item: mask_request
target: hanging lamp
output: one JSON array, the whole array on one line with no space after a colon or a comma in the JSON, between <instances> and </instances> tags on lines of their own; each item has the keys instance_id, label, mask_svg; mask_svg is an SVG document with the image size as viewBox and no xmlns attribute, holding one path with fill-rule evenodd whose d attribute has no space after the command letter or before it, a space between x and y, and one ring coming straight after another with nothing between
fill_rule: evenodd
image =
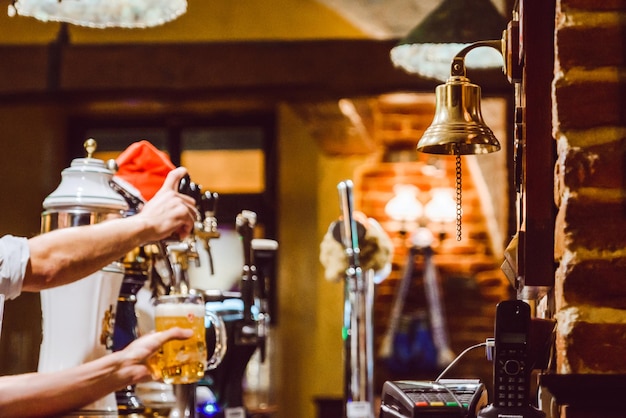
<instances>
[{"instance_id":1,"label":"hanging lamp","mask_svg":"<svg viewBox=\"0 0 626 418\"><path fill-rule=\"evenodd\" d=\"M45 22L49 21L70 23L76 25L97 28L119 27L124 28L147 28L161 25L177 18L187 11L187 0L14 0L9 6L8 12L9 16L29 16Z\"/></svg>"},{"instance_id":2,"label":"hanging lamp","mask_svg":"<svg viewBox=\"0 0 626 418\"><path fill-rule=\"evenodd\" d=\"M457 51L477 41L501 38L503 30L506 28L507 22L490 0L445 0L427 16L404 38L390 51L391 60L395 66L401 68L410 73L441 81L445 81L448 77L451 62ZM483 49L473 53L468 59L468 66L472 68L498 68L502 66L502 57L498 52L488 49Z\"/></svg>"}]
</instances>

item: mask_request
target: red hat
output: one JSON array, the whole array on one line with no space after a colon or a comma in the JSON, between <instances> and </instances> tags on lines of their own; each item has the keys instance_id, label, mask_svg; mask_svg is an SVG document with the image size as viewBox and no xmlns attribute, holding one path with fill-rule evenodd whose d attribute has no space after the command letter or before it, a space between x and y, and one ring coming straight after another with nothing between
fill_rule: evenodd
<instances>
[{"instance_id":1,"label":"red hat","mask_svg":"<svg viewBox=\"0 0 626 418\"><path fill-rule=\"evenodd\" d=\"M146 201L150 200L161 187L168 173L175 168L167 154L159 150L147 140L142 140L132 144L124 151L120 154L116 160L118 166L118 170L115 175L126 181L139 190Z\"/></svg>"}]
</instances>

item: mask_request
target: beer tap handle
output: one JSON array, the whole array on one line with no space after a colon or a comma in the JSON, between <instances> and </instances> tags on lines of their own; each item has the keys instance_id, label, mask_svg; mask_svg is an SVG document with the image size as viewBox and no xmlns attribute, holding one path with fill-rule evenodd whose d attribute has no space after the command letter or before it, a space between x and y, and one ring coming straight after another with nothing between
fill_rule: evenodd
<instances>
[{"instance_id":1,"label":"beer tap handle","mask_svg":"<svg viewBox=\"0 0 626 418\"><path fill-rule=\"evenodd\" d=\"M357 227L357 223L353 215L353 210L354 206L353 199L353 186L352 181L348 180L339 183L337 187L338 189L340 203L340 207L342 214L342 224L341 235L344 248L349 259L350 267L355 268L359 268L359 244Z\"/></svg>"},{"instance_id":2,"label":"beer tap handle","mask_svg":"<svg viewBox=\"0 0 626 418\"><path fill-rule=\"evenodd\" d=\"M252 310L254 303L254 297L256 276L257 272L252 259L252 245L253 229L256 223L256 213L251 211L243 210L236 218L236 229L242 239L244 262L241 285L241 294L243 305L243 320L238 333L238 340L243 344L257 343L258 339L258 327Z\"/></svg>"},{"instance_id":3,"label":"beer tap handle","mask_svg":"<svg viewBox=\"0 0 626 418\"><path fill-rule=\"evenodd\" d=\"M256 224L256 213L248 210L243 210L236 218L236 229L242 239L244 260L244 264L248 266L252 265L252 252L251 245L253 237L253 229Z\"/></svg>"},{"instance_id":4,"label":"beer tap handle","mask_svg":"<svg viewBox=\"0 0 626 418\"><path fill-rule=\"evenodd\" d=\"M199 208L201 195L200 186L192 182L188 174L187 174L180 180L178 188L179 193L184 194L193 198L195 202L195 206L198 212L200 212ZM201 219L197 219L203 216L199 213L195 220L203 220Z\"/></svg>"},{"instance_id":5,"label":"beer tap handle","mask_svg":"<svg viewBox=\"0 0 626 418\"><path fill-rule=\"evenodd\" d=\"M202 197L201 186L193 182L191 182L189 188L189 195L195 200L196 204L196 208L198 209L200 216L200 220L203 221L204 219L204 213L201 209L201 201Z\"/></svg>"},{"instance_id":6,"label":"beer tap handle","mask_svg":"<svg viewBox=\"0 0 626 418\"><path fill-rule=\"evenodd\" d=\"M190 184L191 182L189 174L187 174L180 180L178 188L179 193L189 195L190 191Z\"/></svg>"},{"instance_id":7,"label":"beer tap handle","mask_svg":"<svg viewBox=\"0 0 626 418\"><path fill-rule=\"evenodd\" d=\"M219 195L215 192L206 191L201 197L200 202L200 208L205 218L205 219L211 217L215 217L217 207L217 203Z\"/></svg>"},{"instance_id":8,"label":"beer tap handle","mask_svg":"<svg viewBox=\"0 0 626 418\"><path fill-rule=\"evenodd\" d=\"M263 363L267 355L267 338L274 315L272 311L271 306L273 300L275 266L276 253L278 248L278 242L270 239L252 239L252 247L254 264L257 270L257 276L256 287L259 300L258 329L258 345L260 353L260 359Z\"/></svg>"}]
</instances>

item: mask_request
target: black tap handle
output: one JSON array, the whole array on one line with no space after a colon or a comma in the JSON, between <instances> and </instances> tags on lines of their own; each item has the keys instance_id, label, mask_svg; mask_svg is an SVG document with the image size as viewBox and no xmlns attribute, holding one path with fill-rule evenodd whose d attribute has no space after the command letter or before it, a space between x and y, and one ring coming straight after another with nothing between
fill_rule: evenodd
<instances>
[{"instance_id":1,"label":"black tap handle","mask_svg":"<svg viewBox=\"0 0 626 418\"><path fill-rule=\"evenodd\" d=\"M202 202L203 194L202 196L201 186L193 182L187 173L180 181L178 190L181 193L191 197L194 199L196 208L200 214L200 221L204 221L205 217L205 213L202 209Z\"/></svg>"},{"instance_id":2,"label":"black tap handle","mask_svg":"<svg viewBox=\"0 0 626 418\"><path fill-rule=\"evenodd\" d=\"M191 181L190 186L190 193L189 195L195 200L197 209L200 210L201 204L202 193L201 190L201 186Z\"/></svg>"},{"instance_id":3,"label":"black tap handle","mask_svg":"<svg viewBox=\"0 0 626 418\"><path fill-rule=\"evenodd\" d=\"M200 204L200 209L202 213L206 216L215 216L216 211L217 207L217 203L219 196L217 192L206 191L201 197Z\"/></svg>"},{"instance_id":4,"label":"black tap handle","mask_svg":"<svg viewBox=\"0 0 626 418\"><path fill-rule=\"evenodd\" d=\"M191 184L190 176L187 174L180 180L178 188L179 193L185 194L188 195L190 194L190 182Z\"/></svg>"}]
</instances>

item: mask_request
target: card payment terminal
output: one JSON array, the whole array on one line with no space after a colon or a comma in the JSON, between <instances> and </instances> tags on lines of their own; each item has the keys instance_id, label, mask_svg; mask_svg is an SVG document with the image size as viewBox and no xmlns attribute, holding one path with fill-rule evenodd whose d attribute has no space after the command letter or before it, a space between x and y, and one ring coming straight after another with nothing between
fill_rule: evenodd
<instances>
[{"instance_id":1,"label":"card payment terminal","mask_svg":"<svg viewBox=\"0 0 626 418\"><path fill-rule=\"evenodd\" d=\"M477 379L441 379L437 382L404 380L398 381L387 381L383 384L380 414L380 418L419 418L424 417L449 418L475 418L479 410L486 406L488 402L488 396L484 385Z\"/></svg>"}]
</instances>

